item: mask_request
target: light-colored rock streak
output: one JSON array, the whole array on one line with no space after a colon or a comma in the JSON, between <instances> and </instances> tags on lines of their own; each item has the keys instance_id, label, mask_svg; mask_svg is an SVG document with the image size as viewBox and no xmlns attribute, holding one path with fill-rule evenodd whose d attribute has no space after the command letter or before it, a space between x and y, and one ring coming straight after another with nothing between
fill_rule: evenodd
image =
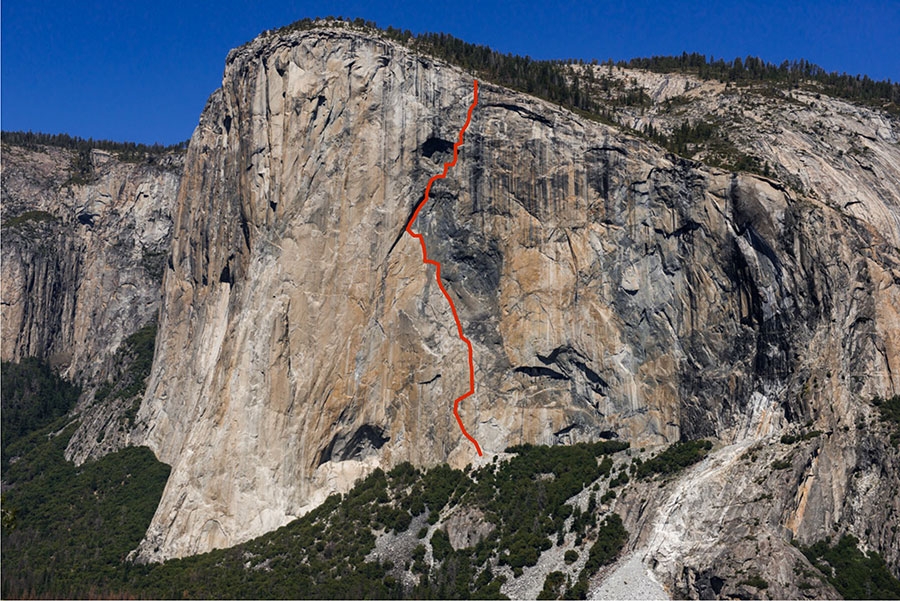
<instances>
[{"instance_id":1,"label":"light-colored rock streak","mask_svg":"<svg viewBox=\"0 0 900 601\"><path fill-rule=\"evenodd\" d=\"M721 509L730 499L740 497L739 491L732 490L738 484L728 477L737 460L756 440L747 439L717 450L697 465L689 469L675 484L673 490L660 508L645 550L634 554L644 561L654 563L657 572L664 575L666 581L674 580L680 574L682 558L697 556L716 545L720 537L720 519Z\"/></svg>"}]
</instances>

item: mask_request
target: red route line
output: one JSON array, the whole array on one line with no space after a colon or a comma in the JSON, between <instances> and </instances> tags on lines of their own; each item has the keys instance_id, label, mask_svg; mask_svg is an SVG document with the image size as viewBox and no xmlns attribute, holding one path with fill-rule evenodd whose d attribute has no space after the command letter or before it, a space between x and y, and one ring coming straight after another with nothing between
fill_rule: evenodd
<instances>
[{"instance_id":1,"label":"red route line","mask_svg":"<svg viewBox=\"0 0 900 601\"><path fill-rule=\"evenodd\" d=\"M478 81L474 79L474 97L468 111L466 120L459 133L458 140L453 147L453 156L452 161L445 163L441 174L435 175L428 181L423 199L413 213L406 227L407 234L418 239L421 245L423 257L423 263L436 266L435 278L440 289L450 306L458 331L459 338L468 346L469 390L454 400L453 413L463 434L473 443L479 456L483 455L481 447L474 437L470 435L463 424L458 412L459 403L463 400L474 394L475 388L473 353L473 347L471 342L465 335L454 303L444 286L441 279L441 264L428 258L426 246L423 236L412 231L412 227L422 209L428 201L431 188L436 181L446 177L450 168L456 165L458 154L458 149L463 143L463 136L471 121L473 111L478 101Z\"/></svg>"}]
</instances>

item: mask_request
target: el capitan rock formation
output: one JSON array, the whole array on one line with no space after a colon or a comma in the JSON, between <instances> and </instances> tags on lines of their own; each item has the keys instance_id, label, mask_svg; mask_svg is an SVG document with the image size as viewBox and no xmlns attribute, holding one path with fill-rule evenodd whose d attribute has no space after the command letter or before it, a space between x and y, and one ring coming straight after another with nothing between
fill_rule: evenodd
<instances>
[{"instance_id":1,"label":"el capitan rock formation","mask_svg":"<svg viewBox=\"0 0 900 601\"><path fill-rule=\"evenodd\" d=\"M475 347L476 392L460 413L489 455L517 442L558 443L615 435L641 446L703 436L748 445L811 419L821 431L852 433L823 439L805 473L813 488L798 501L786 492L783 524L799 537L817 538L850 513L860 529L881 519L847 507L842 495L860 468L855 450L877 435L855 425L875 414L863 400L897 392L899 258L891 223L899 198L878 197L890 210L884 220L862 219L821 197L806 196L774 180L709 168L539 100L482 81L480 99L456 168L433 188L433 199L418 221ZM285 523L371 469L403 462L467 464L475 457L452 419L450 403L466 385L465 350L453 333L448 307L421 266L418 246L402 230L429 177L440 171L470 102L472 75L375 35L327 28L261 37L229 55L221 89L211 96L190 146L177 205L171 267L167 273L156 362L139 421L146 429L146 442L174 471L141 552L148 560L181 555L235 543ZM898 182L894 121L873 139L883 181ZM896 539L882 532L876 546L889 558L898 556ZM882 498L896 478L895 474L861 493ZM896 462L890 450L873 442L882 461ZM882 510L896 517L896 503Z\"/></svg>"}]
</instances>

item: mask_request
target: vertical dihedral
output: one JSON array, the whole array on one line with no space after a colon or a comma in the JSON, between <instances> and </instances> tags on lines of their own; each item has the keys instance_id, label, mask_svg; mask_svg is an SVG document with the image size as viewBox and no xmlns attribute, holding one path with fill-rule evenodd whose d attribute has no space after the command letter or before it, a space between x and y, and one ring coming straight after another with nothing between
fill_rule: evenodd
<instances>
[{"instance_id":1,"label":"vertical dihedral","mask_svg":"<svg viewBox=\"0 0 900 601\"><path fill-rule=\"evenodd\" d=\"M416 207L407 223L405 230L411 236L417 239L421 243L423 264L434 266L436 283L449 304L454 321L457 327L459 339L465 343L467 351L469 385L465 392L453 401L453 414L462 433L474 446L475 450L479 456L483 455L482 449L475 438L467 430L459 414L459 403L475 393L475 376L474 371L473 348L471 341L465 336L459 316L453 300L444 287L441 274L441 263L428 258L427 247L423 236L412 229L418 216L428 201L433 184L439 180L446 178L450 168L456 165L458 158L459 147L463 145L465 132L471 123L472 115L478 101L478 80L473 82L473 100L468 110L466 120L460 130L457 140L452 146L452 159L444 163L442 173L432 176L428 181L422 200Z\"/></svg>"}]
</instances>

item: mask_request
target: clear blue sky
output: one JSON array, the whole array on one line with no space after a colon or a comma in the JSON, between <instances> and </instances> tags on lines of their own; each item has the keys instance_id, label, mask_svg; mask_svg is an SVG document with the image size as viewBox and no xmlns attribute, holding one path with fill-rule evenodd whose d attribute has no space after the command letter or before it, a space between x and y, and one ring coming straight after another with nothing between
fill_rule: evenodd
<instances>
[{"instance_id":1,"label":"clear blue sky","mask_svg":"<svg viewBox=\"0 0 900 601\"><path fill-rule=\"evenodd\" d=\"M470 42L486 44L498 50L541 58L627 59L632 57L695 51L729 59L750 54L778 63L785 59L805 58L831 71L867 74L876 79L900 80L900 0L759 0L747 2L617 0L592 2L431 0L418 2L220 0L216 2L120 0L5 0L2 4L2 66L0 123L4 130L28 130L149 143L173 143L190 137L208 95L219 86L227 50L251 39L265 29L276 28L304 17L329 16L359 17L415 32L444 31Z\"/></svg>"}]
</instances>

